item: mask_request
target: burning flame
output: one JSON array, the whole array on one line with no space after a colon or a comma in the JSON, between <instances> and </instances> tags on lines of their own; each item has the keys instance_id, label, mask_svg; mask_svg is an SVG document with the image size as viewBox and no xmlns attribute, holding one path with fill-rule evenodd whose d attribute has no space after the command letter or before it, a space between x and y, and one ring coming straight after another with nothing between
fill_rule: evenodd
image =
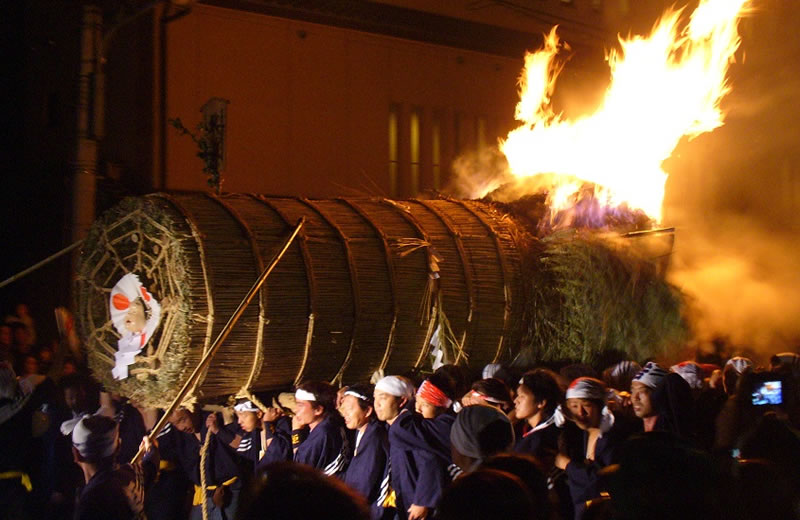
<instances>
[{"instance_id":1,"label":"burning flame","mask_svg":"<svg viewBox=\"0 0 800 520\"><path fill-rule=\"evenodd\" d=\"M561 67L555 59L560 46L555 27L545 39L544 49L525 56L525 67L520 79L520 98L514 117L525 124L510 132L500 146L514 175L520 177L536 177L548 186L548 203L554 211L568 206L585 183L593 183L596 188L594 196L611 207L623 205L642 210L655 221L660 221L667 174L660 165L668 158L683 136L693 137L721 126L724 118L720 105L721 99L731 90L725 75L740 43L737 25L750 0L702 0L683 29L679 29L683 10L667 10L648 37L619 38L621 51L611 50L607 56L612 78L604 100L595 114L573 121L565 120L553 111L550 100Z\"/></svg>"}]
</instances>

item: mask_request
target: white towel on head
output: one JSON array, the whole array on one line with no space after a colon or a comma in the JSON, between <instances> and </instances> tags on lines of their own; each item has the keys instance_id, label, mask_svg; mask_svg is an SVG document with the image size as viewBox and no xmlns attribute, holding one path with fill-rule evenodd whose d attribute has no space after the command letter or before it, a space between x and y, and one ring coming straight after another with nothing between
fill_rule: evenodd
<instances>
[{"instance_id":1,"label":"white towel on head","mask_svg":"<svg viewBox=\"0 0 800 520\"><path fill-rule=\"evenodd\" d=\"M414 397L415 392L413 386L409 384L406 380L397 376L386 376L377 382L375 386L375 390L384 392L397 397L404 397L410 399Z\"/></svg>"}]
</instances>

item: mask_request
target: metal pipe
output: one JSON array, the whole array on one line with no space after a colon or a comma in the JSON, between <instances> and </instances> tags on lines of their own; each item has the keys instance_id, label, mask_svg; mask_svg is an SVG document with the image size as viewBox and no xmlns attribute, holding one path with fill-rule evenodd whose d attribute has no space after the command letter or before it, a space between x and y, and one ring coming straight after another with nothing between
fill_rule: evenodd
<instances>
[{"instance_id":1,"label":"metal pipe","mask_svg":"<svg viewBox=\"0 0 800 520\"><path fill-rule=\"evenodd\" d=\"M659 234L674 233L675 231L675 227L670 227L668 228L659 228L647 230L629 232L621 235L622 237L631 238L642 236L655 235Z\"/></svg>"}]
</instances>

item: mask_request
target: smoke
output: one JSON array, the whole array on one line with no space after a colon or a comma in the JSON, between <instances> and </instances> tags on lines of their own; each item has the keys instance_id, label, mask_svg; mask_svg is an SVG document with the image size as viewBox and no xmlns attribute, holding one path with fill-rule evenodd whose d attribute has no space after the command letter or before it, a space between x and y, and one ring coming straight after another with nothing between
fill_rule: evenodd
<instances>
[{"instance_id":1,"label":"smoke","mask_svg":"<svg viewBox=\"0 0 800 520\"><path fill-rule=\"evenodd\" d=\"M793 35L800 16L795 2L788 0L760 0L756 11L742 22L742 57L731 69L731 92L722 104L728 116L724 126L690 143L683 143L666 168L671 175L667 185L667 224L678 226L669 277L690 297L690 318L700 344L716 337L727 338L734 349L751 348L765 356L788 350L797 350L800 344L800 247L796 238L800 228L800 124L794 111L788 109L800 95L800 82L796 73L796 56L800 49L800 41Z\"/></svg>"},{"instance_id":2,"label":"smoke","mask_svg":"<svg viewBox=\"0 0 800 520\"><path fill-rule=\"evenodd\" d=\"M745 216L725 216L717 214L710 225L696 219L693 224L678 229L669 278L689 296L689 317L696 340L700 345L709 343L717 338L725 338L733 350L754 350L765 356L797 348L800 337L800 258L800 246L795 239L767 229Z\"/></svg>"},{"instance_id":3,"label":"smoke","mask_svg":"<svg viewBox=\"0 0 800 520\"><path fill-rule=\"evenodd\" d=\"M800 120L792 108L800 95L800 77L796 72L796 58L800 53L800 40L795 35L800 16L795 0L759 0L756 11L741 22L742 46L730 71L731 92L722 102L727 116L724 126L693 140L682 142L663 167L670 175L667 185L664 226L678 227L667 277L687 294L690 322L699 348L721 338L727 341L730 351L752 351L764 356L800 348L800 240L800 159ZM491 192L495 200L512 201L548 186L548 178L514 180L501 153L494 148L457 159L450 192L464 198L480 198ZM561 82L555 91L564 111L578 99L596 99L582 94L593 89L602 92L600 77L584 64L571 63L562 76L574 71L572 90ZM625 143L620 143L620 153L625 153Z\"/></svg>"},{"instance_id":4,"label":"smoke","mask_svg":"<svg viewBox=\"0 0 800 520\"><path fill-rule=\"evenodd\" d=\"M444 191L457 198L474 199L482 198L502 186L514 180L513 176L510 172L504 155L495 146L463 154L456 158L452 166L452 173L449 184Z\"/></svg>"}]
</instances>

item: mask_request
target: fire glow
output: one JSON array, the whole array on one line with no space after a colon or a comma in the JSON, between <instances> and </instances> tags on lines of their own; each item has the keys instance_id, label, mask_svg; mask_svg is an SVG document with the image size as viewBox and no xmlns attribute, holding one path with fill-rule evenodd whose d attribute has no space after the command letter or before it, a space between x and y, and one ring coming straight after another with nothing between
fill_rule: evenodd
<instances>
[{"instance_id":1,"label":"fire glow","mask_svg":"<svg viewBox=\"0 0 800 520\"><path fill-rule=\"evenodd\" d=\"M681 23L683 10L665 12L648 37L619 38L620 50L611 50L606 54L612 77L604 99L594 114L572 121L563 119L551 106L551 97L562 65L556 60L559 44L555 27L546 38L543 50L526 55L524 69L520 78L520 98L514 117L524 124L511 132L499 147L508 160L510 170L516 177L527 178L544 185L548 192L548 204L554 212L572 204L586 182L595 185L594 198L611 207L626 205L633 209L641 209L656 222L660 222L667 173L661 167L684 136L692 138L721 126L725 117L719 104L731 88L725 76L740 44L738 22L751 0L702 0L685 25Z\"/></svg>"}]
</instances>

